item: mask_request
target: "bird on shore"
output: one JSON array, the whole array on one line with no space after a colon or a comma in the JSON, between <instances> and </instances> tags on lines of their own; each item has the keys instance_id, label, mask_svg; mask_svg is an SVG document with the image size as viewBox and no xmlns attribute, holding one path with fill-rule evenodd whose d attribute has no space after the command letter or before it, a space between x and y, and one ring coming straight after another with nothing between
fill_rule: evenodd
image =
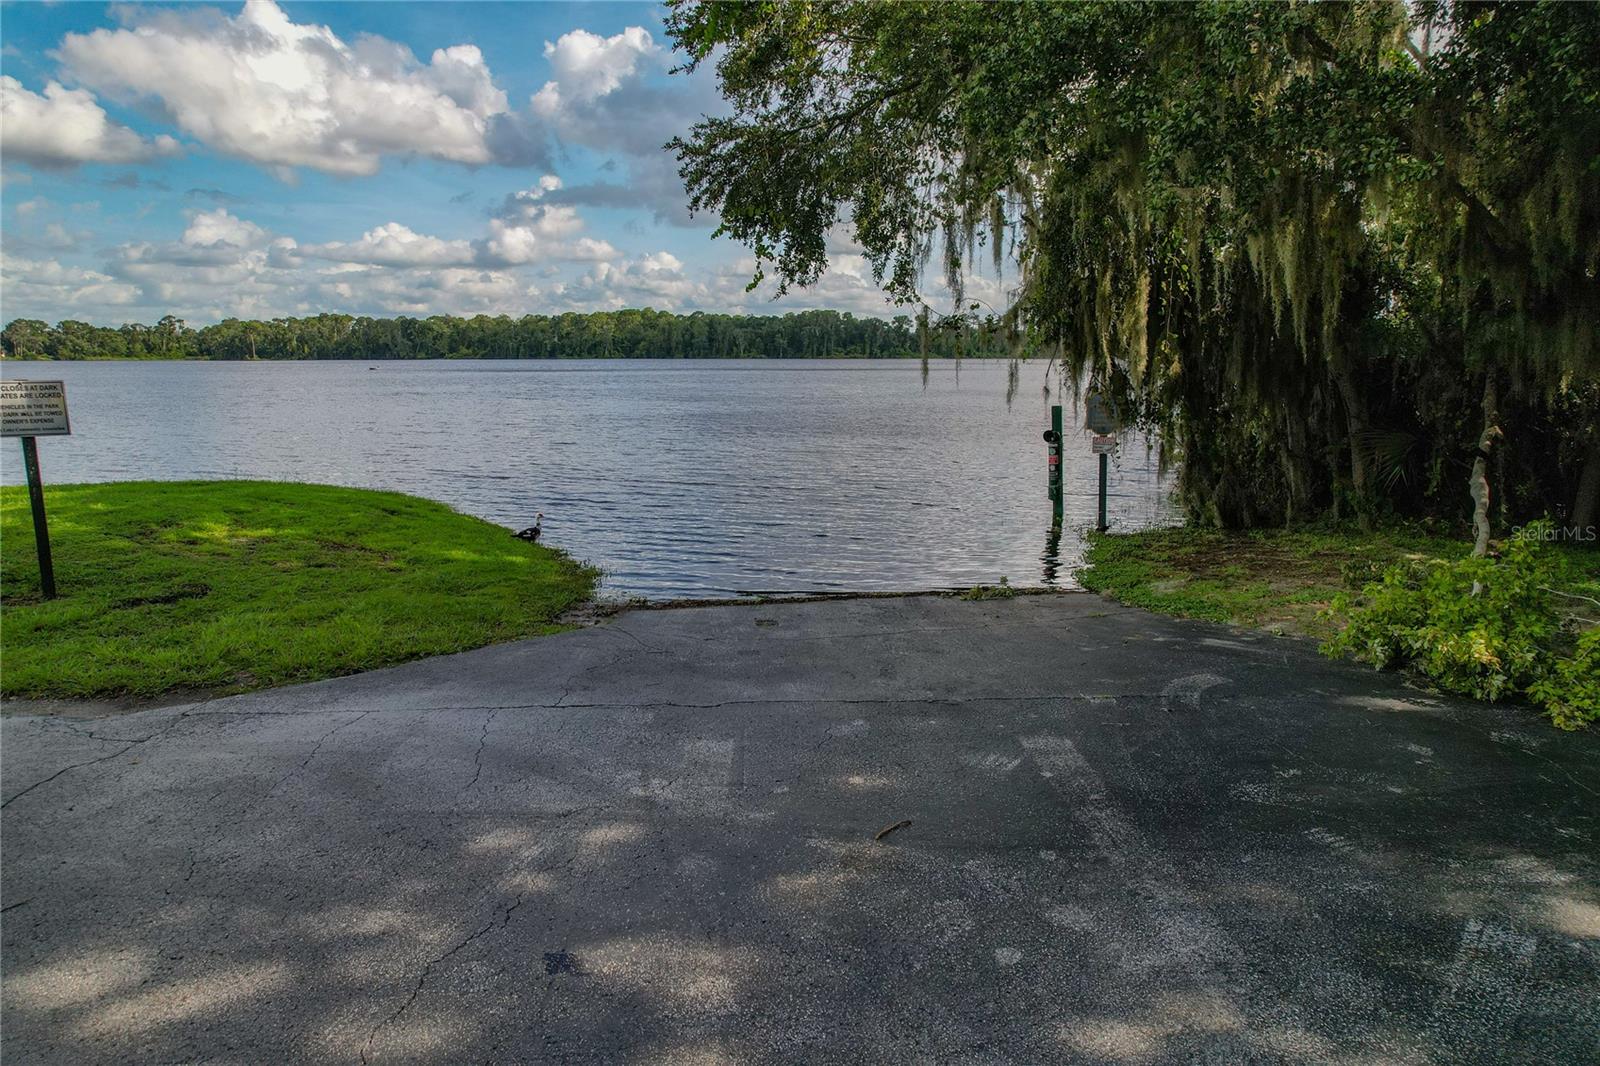
<instances>
[{"instance_id":1,"label":"bird on shore","mask_svg":"<svg viewBox=\"0 0 1600 1066\"><path fill-rule=\"evenodd\" d=\"M543 513L536 513L536 519L533 525L513 534L517 538L533 543L538 541L542 531L542 523Z\"/></svg>"}]
</instances>

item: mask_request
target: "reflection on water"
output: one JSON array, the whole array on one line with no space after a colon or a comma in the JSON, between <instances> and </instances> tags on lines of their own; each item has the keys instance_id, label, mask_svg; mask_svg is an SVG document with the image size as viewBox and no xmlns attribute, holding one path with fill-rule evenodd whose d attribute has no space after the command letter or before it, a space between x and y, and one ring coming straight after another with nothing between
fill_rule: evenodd
<instances>
[{"instance_id":1,"label":"reflection on water","mask_svg":"<svg viewBox=\"0 0 1600 1066\"><path fill-rule=\"evenodd\" d=\"M932 362L924 379L919 361L570 361L6 364L5 377L65 379L75 435L40 442L46 483L127 479L254 478L316 481L414 492L516 529L542 510L547 540L604 568L607 593L660 597L943 588L997 583L1070 586L1082 553L1081 531L1094 521L1096 466L1085 435L1069 430L1064 459L1065 531L1051 530L1042 429L1050 423L1041 362L1024 365L1013 380L1005 362ZM1171 523L1175 516L1149 449L1132 439L1113 463L1110 504L1114 530ZM22 481L20 450L9 440L0 454L0 474L9 485Z\"/></svg>"},{"instance_id":2,"label":"reflection on water","mask_svg":"<svg viewBox=\"0 0 1600 1066\"><path fill-rule=\"evenodd\" d=\"M1058 586L1061 567L1061 554L1062 526L1052 524L1046 534L1044 550L1040 557L1041 567L1041 583L1046 586Z\"/></svg>"}]
</instances>

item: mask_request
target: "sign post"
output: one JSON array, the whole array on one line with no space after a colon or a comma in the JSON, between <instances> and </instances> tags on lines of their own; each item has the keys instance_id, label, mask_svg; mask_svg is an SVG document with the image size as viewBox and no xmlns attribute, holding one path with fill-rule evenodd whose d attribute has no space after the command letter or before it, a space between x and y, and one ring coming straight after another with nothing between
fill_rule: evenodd
<instances>
[{"instance_id":1,"label":"sign post","mask_svg":"<svg viewBox=\"0 0 1600 1066\"><path fill-rule=\"evenodd\" d=\"M42 594L45 599L55 599L56 590L36 438L42 435L66 435L71 433L63 381L0 381L0 436L16 436L21 438L36 544Z\"/></svg>"},{"instance_id":2,"label":"sign post","mask_svg":"<svg viewBox=\"0 0 1600 1066\"><path fill-rule=\"evenodd\" d=\"M1107 501L1108 453L1102 451L1099 455L1098 505L1097 531L1102 533L1106 532L1108 527L1107 516Z\"/></svg>"},{"instance_id":3,"label":"sign post","mask_svg":"<svg viewBox=\"0 0 1600 1066\"><path fill-rule=\"evenodd\" d=\"M1092 453L1098 455L1098 492L1097 531L1103 533L1108 530L1107 511L1108 456L1115 451L1118 422L1115 409L1097 389L1090 392L1086 399L1087 414L1086 425L1095 435L1092 442Z\"/></svg>"},{"instance_id":4,"label":"sign post","mask_svg":"<svg viewBox=\"0 0 1600 1066\"><path fill-rule=\"evenodd\" d=\"M1047 443L1047 491L1052 504L1053 526L1058 528L1062 525L1064 500L1062 476L1062 431L1063 427L1062 410L1061 405L1053 405L1051 409L1052 415L1052 428L1044 433L1044 438Z\"/></svg>"}]
</instances>

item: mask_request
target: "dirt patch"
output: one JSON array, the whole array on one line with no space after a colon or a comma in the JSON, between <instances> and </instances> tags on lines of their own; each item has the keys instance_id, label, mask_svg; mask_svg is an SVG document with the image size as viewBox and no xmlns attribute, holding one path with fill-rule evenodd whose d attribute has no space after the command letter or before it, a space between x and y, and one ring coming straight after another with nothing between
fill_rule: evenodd
<instances>
[{"instance_id":1,"label":"dirt patch","mask_svg":"<svg viewBox=\"0 0 1600 1066\"><path fill-rule=\"evenodd\" d=\"M1243 571L1253 579L1267 581L1275 588L1302 588L1315 585L1342 584L1348 557L1337 553L1323 551L1299 552L1257 540L1242 539L1200 543L1173 550L1167 558L1173 567L1188 572L1190 579L1222 579Z\"/></svg>"}]
</instances>

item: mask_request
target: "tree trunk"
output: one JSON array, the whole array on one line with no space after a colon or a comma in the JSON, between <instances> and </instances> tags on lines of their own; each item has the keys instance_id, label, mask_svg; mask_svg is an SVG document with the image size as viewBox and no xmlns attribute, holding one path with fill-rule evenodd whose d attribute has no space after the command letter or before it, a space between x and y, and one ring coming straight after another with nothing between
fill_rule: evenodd
<instances>
[{"instance_id":1,"label":"tree trunk","mask_svg":"<svg viewBox=\"0 0 1600 1066\"><path fill-rule=\"evenodd\" d=\"M1493 368L1486 377L1483 399L1484 427L1480 436L1469 482L1469 491L1474 503L1474 519L1475 539L1472 553L1473 557L1484 557L1487 553L1491 531L1490 518L1491 493L1487 473L1492 448L1503 434L1498 424L1497 396ZM1475 584L1474 593L1478 591Z\"/></svg>"},{"instance_id":2,"label":"tree trunk","mask_svg":"<svg viewBox=\"0 0 1600 1066\"><path fill-rule=\"evenodd\" d=\"M1365 438L1371 427L1365 397L1360 391L1347 356L1336 354L1331 363L1331 375L1339 392L1346 415L1347 427L1347 443L1350 451L1352 487L1357 517L1361 530L1370 532L1373 524L1372 513L1373 505L1368 447Z\"/></svg>"},{"instance_id":3,"label":"tree trunk","mask_svg":"<svg viewBox=\"0 0 1600 1066\"><path fill-rule=\"evenodd\" d=\"M1583 462L1571 512L1571 525L1577 528L1576 537L1585 540L1587 531L1600 523L1600 436L1592 439Z\"/></svg>"}]
</instances>

